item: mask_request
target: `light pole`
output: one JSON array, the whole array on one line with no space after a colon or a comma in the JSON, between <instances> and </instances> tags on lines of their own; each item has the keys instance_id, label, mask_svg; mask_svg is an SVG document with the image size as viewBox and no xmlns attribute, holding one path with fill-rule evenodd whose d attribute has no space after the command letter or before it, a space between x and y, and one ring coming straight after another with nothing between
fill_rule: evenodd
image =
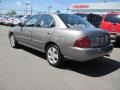
<instances>
[{"instance_id":1,"label":"light pole","mask_svg":"<svg viewBox=\"0 0 120 90\"><path fill-rule=\"evenodd\" d=\"M24 3L20 2L15 3L19 6L21 5L25 5L25 9L22 11L24 11L24 15L28 15L28 5L30 9L30 13L32 16L33 9L32 2L28 1Z\"/></svg>"},{"instance_id":2,"label":"light pole","mask_svg":"<svg viewBox=\"0 0 120 90\"><path fill-rule=\"evenodd\" d=\"M25 5L25 13L26 17L28 13L28 9L27 6L30 5L30 2L26 2Z\"/></svg>"},{"instance_id":3,"label":"light pole","mask_svg":"<svg viewBox=\"0 0 120 90\"><path fill-rule=\"evenodd\" d=\"M68 13L70 9L69 8L65 9L67 10L67 14Z\"/></svg>"},{"instance_id":4,"label":"light pole","mask_svg":"<svg viewBox=\"0 0 120 90\"><path fill-rule=\"evenodd\" d=\"M32 9L33 7L31 2L31 16L32 14L33 9L32 11Z\"/></svg>"},{"instance_id":5,"label":"light pole","mask_svg":"<svg viewBox=\"0 0 120 90\"><path fill-rule=\"evenodd\" d=\"M51 12L52 6L48 6L48 11Z\"/></svg>"},{"instance_id":6,"label":"light pole","mask_svg":"<svg viewBox=\"0 0 120 90\"><path fill-rule=\"evenodd\" d=\"M1 7L1 2L3 1L0 0L0 5Z\"/></svg>"},{"instance_id":7,"label":"light pole","mask_svg":"<svg viewBox=\"0 0 120 90\"><path fill-rule=\"evenodd\" d=\"M1 5L2 1L0 0L0 8L1 10Z\"/></svg>"}]
</instances>

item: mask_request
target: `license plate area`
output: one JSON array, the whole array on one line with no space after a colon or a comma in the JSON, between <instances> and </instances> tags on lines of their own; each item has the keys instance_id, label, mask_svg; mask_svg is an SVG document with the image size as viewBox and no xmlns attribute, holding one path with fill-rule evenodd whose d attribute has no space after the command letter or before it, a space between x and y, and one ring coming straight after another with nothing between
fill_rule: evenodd
<instances>
[{"instance_id":1,"label":"license plate area","mask_svg":"<svg viewBox=\"0 0 120 90\"><path fill-rule=\"evenodd\" d=\"M98 39L99 44L105 44L106 40L105 41L105 36L99 36Z\"/></svg>"}]
</instances>

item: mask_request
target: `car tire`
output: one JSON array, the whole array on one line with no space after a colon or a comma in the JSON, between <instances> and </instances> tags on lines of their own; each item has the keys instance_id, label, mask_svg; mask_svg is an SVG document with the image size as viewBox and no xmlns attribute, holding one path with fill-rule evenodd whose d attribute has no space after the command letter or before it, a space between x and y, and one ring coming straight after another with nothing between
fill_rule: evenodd
<instances>
[{"instance_id":1,"label":"car tire","mask_svg":"<svg viewBox=\"0 0 120 90\"><path fill-rule=\"evenodd\" d=\"M63 63L64 59L62 54L58 46L54 45L48 45L46 51L46 57L48 61L49 64L55 67L61 67Z\"/></svg>"},{"instance_id":2,"label":"car tire","mask_svg":"<svg viewBox=\"0 0 120 90\"><path fill-rule=\"evenodd\" d=\"M11 47L16 48L18 48L19 45L16 40L14 34L11 34L9 38L10 39L10 43Z\"/></svg>"}]
</instances>

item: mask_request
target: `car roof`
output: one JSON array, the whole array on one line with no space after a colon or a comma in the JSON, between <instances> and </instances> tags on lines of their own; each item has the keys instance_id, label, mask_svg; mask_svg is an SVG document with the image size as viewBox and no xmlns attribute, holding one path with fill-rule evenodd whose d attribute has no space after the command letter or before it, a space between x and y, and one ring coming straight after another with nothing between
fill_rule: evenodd
<instances>
[{"instance_id":1,"label":"car roof","mask_svg":"<svg viewBox=\"0 0 120 90\"><path fill-rule=\"evenodd\" d=\"M43 15L47 14L52 15L56 15L65 14L69 14L67 13L42 13L38 14L34 14L37 15Z\"/></svg>"}]
</instances>

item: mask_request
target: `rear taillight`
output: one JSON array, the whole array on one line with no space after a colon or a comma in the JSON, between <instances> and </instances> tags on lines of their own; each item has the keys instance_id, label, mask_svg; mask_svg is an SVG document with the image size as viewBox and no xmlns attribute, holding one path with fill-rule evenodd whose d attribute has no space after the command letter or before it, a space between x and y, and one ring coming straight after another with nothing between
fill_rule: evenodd
<instances>
[{"instance_id":1,"label":"rear taillight","mask_svg":"<svg viewBox=\"0 0 120 90\"><path fill-rule=\"evenodd\" d=\"M91 47L91 43L88 37L84 37L82 38L81 38L75 41L74 47L85 48L90 48Z\"/></svg>"}]
</instances>

